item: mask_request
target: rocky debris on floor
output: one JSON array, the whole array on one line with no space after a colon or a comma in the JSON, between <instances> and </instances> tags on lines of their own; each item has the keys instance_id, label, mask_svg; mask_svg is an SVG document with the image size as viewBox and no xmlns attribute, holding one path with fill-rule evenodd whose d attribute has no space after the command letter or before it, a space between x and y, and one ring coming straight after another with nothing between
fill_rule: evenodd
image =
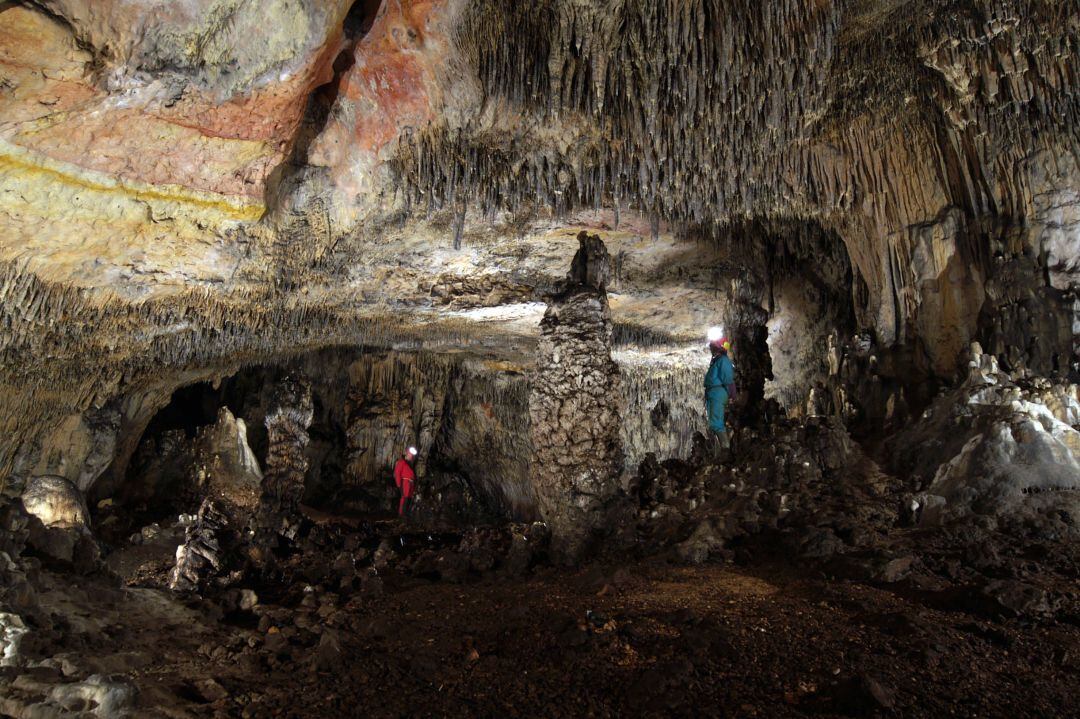
<instances>
[{"instance_id":1,"label":"rocky debris on floor","mask_svg":"<svg viewBox=\"0 0 1080 719\"><path fill-rule=\"evenodd\" d=\"M88 712L98 717L106 718L130 716L136 694L135 688L128 682L97 675L93 675L82 681L62 684L52 687L48 694L47 703L61 707L65 710L73 713Z\"/></svg>"},{"instance_id":2,"label":"rocky debris on floor","mask_svg":"<svg viewBox=\"0 0 1080 719\"><path fill-rule=\"evenodd\" d=\"M690 564L700 564L706 561L715 553L723 548L724 542L709 519L704 519L697 526L688 538L675 546L676 554L681 561Z\"/></svg>"},{"instance_id":3,"label":"rocky debris on floor","mask_svg":"<svg viewBox=\"0 0 1080 719\"><path fill-rule=\"evenodd\" d=\"M857 674L831 682L806 697L799 703L800 707L814 712L835 713L847 716L875 716L892 709L895 704L895 690L867 674Z\"/></svg>"},{"instance_id":4,"label":"rocky debris on floor","mask_svg":"<svg viewBox=\"0 0 1080 719\"><path fill-rule=\"evenodd\" d=\"M403 557L396 562L399 569L415 577L430 578L459 583L481 576L496 574L519 577L537 563L547 560L549 535L546 525L537 522L529 525L511 524L500 527L483 527L470 529L462 534L459 542L455 545L425 549L412 557Z\"/></svg>"},{"instance_id":5,"label":"rocky debris on floor","mask_svg":"<svg viewBox=\"0 0 1080 719\"><path fill-rule=\"evenodd\" d=\"M654 552L673 545L683 561L702 562L728 544L765 534L790 548L798 556L824 559L843 549L863 548L897 522L896 497L903 485L881 474L850 439L837 418L813 417L800 420L777 420L763 434L744 427L736 433L731 458L721 465L707 452L697 453L690 461L670 460L661 463L649 456L640 468L634 487L639 501L639 531L643 542Z\"/></svg>"},{"instance_id":6,"label":"rocky debris on floor","mask_svg":"<svg viewBox=\"0 0 1080 719\"><path fill-rule=\"evenodd\" d=\"M630 488L638 499L638 549L646 554L666 553L680 563L695 564L718 559L733 559L744 564L778 554L816 566L829 575L925 593L928 601L989 617L1023 617L1031 621L1078 615L1080 599L1060 590L1080 568L1080 552L1069 538L1075 536L1075 519L1061 507L1068 497L1049 505L1036 501L1009 513L1006 506L997 506L998 514L973 522L969 511L928 521L926 495L912 493L918 479L903 481L885 472L852 441L838 418L814 417L775 421L761 432L743 427L736 432L730 459L719 465L705 452L689 459L660 462L647 456ZM1071 393L1060 390L1043 390L1062 416L1069 418Z\"/></svg>"},{"instance_id":7,"label":"rocky debris on floor","mask_svg":"<svg viewBox=\"0 0 1080 719\"><path fill-rule=\"evenodd\" d=\"M0 673L0 711L19 718L107 708L96 716L174 716L183 714L264 717L344 714L361 704L372 717L424 712L478 715L493 708L508 716L523 715L544 695L553 714L574 715L591 708L596 714L685 713L704 706L740 706L747 715L769 716L799 713L854 716L992 713L992 707L1044 711L1075 689L1075 677L1066 666L1077 628L1068 624L1035 629L1017 617L975 622L965 614L919 606L887 590L843 582L822 582L789 565L760 565L752 570L705 566L678 569L660 562L629 565L592 565L578 571L547 569L526 580L470 582L416 581L390 570L388 597L298 580L272 602L238 592L223 618L212 619L213 606L205 601L181 609L169 595L143 590L102 591L94 581L60 599L60 577L44 576L50 612L65 604L78 610L67 631L40 630L48 639L31 643L22 666ZM475 697L489 697L482 710L471 708ZM54 655L54 665L37 664L42 655Z\"/></svg>"}]
</instances>

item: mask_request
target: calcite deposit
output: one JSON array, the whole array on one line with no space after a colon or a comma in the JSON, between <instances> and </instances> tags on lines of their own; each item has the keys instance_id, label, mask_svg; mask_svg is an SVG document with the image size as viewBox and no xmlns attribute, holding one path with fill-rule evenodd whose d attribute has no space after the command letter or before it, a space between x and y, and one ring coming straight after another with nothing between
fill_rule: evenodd
<instances>
[{"instance_id":1,"label":"calcite deposit","mask_svg":"<svg viewBox=\"0 0 1080 719\"><path fill-rule=\"evenodd\" d=\"M0 0L0 715L341 715L362 706L373 715L536 714L535 696L552 696L551 715L696 714L713 705L758 714L1052 714L1076 694L1076 530L1080 507L1080 7L1065 0ZM708 452L701 382L716 332L731 340L737 391L727 409L731 451ZM409 446L418 449L412 512L399 520L392 466ZM147 659L164 626L176 628L168 652ZM419 624L401 631L389 607L405 606Z\"/></svg>"},{"instance_id":2,"label":"calcite deposit","mask_svg":"<svg viewBox=\"0 0 1080 719\"><path fill-rule=\"evenodd\" d=\"M260 541L272 545L281 537L291 540L296 537L300 502L303 496L307 462L305 451L310 440L308 432L313 416L313 404L310 387L301 380L286 376L276 387L271 399L272 407L266 416L267 440L266 470L262 479L257 521Z\"/></svg>"},{"instance_id":3,"label":"calcite deposit","mask_svg":"<svg viewBox=\"0 0 1080 719\"><path fill-rule=\"evenodd\" d=\"M611 524L611 505L618 496L623 453L620 444L621 386L618 368L611 356L611 323L606 291L611 272L608 250L598 237L581 232L579 246L564 288L551 298L542 323L530 398L533 480L541 515L552 529L554 550L570 562L579 558Z\"/></svg>"}]
</instances>

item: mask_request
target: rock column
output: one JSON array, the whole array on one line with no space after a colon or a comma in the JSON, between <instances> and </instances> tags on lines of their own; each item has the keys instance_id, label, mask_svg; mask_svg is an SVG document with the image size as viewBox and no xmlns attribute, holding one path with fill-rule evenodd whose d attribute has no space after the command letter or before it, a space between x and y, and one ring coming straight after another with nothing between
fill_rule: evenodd
<instances>
[{"instance_id":1,"label":"rock column","mask_svg":"<svg viewBox=\"0 0 1080 719\"><path fill-rule=\"evenodd\" d=\"M275 391L272 408L266 415L265 422L268 432L268 453L257 517L257 543L266 546L273 546L279 536L289 539L295 538L299 525L299 504L303 495L305 476L308 466L306 449L310 440L308 430L313 418L313 404L310 386L305 382L288 377L281 381Z\"/></svg>"},{"instance_id":2,"label":"rock column","mask_svg":"<svg viewBox=\"0 0 1080 719\"><path fill-rule=\"evenodd\" d=\"M773 378L768 342L768 313L760 304L766 290L760 278L747 271L732 282L733 315L730 336L733 342L733 358L737 391L734 401L728 405L728 413L731 418L728 423L731 427L750 426L761 426L764 420L763 411L765 382Z\"/></svg>"},{"instance_id":3,"label":"rock column","mask_svg":"<svg viewBox=\"0 0 1080 719\"><path fill-rule=\"evenodd\" d=\"M619 370L611 357L612 325L606 292L610 269L608 252L600 238L582 232L578 237L580 244L564 289L550 299L541 330L529 406L533 452L532 475L541 515L551 528L553 553L563 561L572 562L578 559L597 535L606 528L608 512L620 492L619 479L623 467L620 434L621 399Z\"/></svg>"},{"instance_id":4,"label":"rock column","mask_svg":"<svg viewBox=\"0 0 1080 719\"><path fill-rule=\"evenodd\" d=\"M230 521L228 515L219 508L211 498L205 498L202 503L195 519L185 530L185 541L177 549L175 564L169 575L168 587L174 591L183 592L192 592L200 590L225 568L228 543L225 539Z\"/></svg>"}]
</instances>

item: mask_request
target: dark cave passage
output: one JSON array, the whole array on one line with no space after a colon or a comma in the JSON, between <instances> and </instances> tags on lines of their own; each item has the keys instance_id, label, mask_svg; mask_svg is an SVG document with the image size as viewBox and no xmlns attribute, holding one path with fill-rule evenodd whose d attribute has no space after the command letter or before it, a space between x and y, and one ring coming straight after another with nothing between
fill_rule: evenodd
<instances>
[{"instance_id":1,"label":"dark cave passage","mask_svg":"<svg viewBox=\"0 0 1080 719\"><path fill-rule=\"evenodd\" d=\"M528 487L527 409L520 403L526 384L512 373L503 377L467 369L460 359L413 353L366 352L353 348L331 348L265 365L248 366L227 377L180 387L146 425L115 498L145 520L159 521L170 515L193 511L199 500L191 479L215 457L235 451L238 440L261 469L266 467L269 449L266 419L275 388L286 376L302 377L311 387L313 416L306 433L303 503L312 509L345 517L391 517L397 505L397 491L392 482L392 465L408 445L421 447L418 469L422 469L416 513L458 527L489 519L535 517Z\"/></svg>"}]
</instances>

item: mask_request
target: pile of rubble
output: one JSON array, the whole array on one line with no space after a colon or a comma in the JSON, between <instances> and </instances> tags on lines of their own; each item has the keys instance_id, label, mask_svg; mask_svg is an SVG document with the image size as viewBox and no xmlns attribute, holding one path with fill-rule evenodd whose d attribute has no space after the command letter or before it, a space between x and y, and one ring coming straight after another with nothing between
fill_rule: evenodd
<instances>
[{"instance_id":1,"label":"pile of rubble","mask_svg":"<svg viewBox=\"0 0 1080 719\"><path fill-rule=\"evenodd\" d=\"M923 524L939 524L973 515L991 518L1018 517L1040 524L1062 522L1056 531L1072 533L1080 519L1080 396L1080 386L1059 383L1022 371L1004 372L993 355L983 353L977 342L968 353L968 375L958 387L940 396L912 426L891 440L893 463L897 469L911 475L921 491L912 504Z\"/></svg>"},{"instance_id":2,"label":"pile of rubble","mask_svg":"<svg viewBox=\"0 0 1080 719\"><path fill-rule=\"evenodd\" d=\"M899 482L879 471L851 440L838 418L813 417L798 421L778 420L762 434L747 427L736 432L730 459L719 463L707 453L703 439L689 462L673 460L660 463L650 456L642 465L635 488L641 505L639 519L642 535L654 551L671 544L681 559L698 563L712 556L734 557L733 548L745 547L752 538L769 540L756 543L807 558L824 559L841 552L868 546L897 523L899 502L895 498L901 489Z\"/></svg>"},{"instance_id":3,"label":"pile of rubble","mask_svg":"<svg viewBox=\"0 0 1080 719\"><path fill-rule=\"evenodd\" d=\"M884 469L852 441L838 418L817 416L774 422L759 432L746 427L735 432L731 455L718 461L707 453L702 439L690 461L645 459L631 488L638 502L638 538L645 553L667 552L680 562L695 563L721 558L743 562L769 557L790 558L832 576L900 588L933 604L995 617L1080 618L1080 596L1073 587L1080 565L1075 539L1080 518L1080 448L1078 388L1019 373L1007 374L975 345L970 356L970 377L938 398L915 422L889 442L890 465Z\"/></svg>"}]
</instances>

